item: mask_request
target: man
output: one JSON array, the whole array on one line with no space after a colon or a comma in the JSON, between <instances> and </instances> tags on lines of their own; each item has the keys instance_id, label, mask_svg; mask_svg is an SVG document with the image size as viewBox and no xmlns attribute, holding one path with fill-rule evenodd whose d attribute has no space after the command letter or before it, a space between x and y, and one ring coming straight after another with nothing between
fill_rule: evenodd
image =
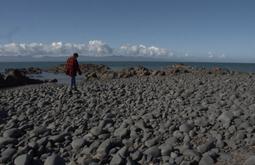
<instances>
[{"instance_id":1,"label":"man","mask_svg":"<svg viewBox=\"0 0 255 165\"><path fill-rule=\"evenodd\" d=\"M66 64L65 68L66 70L66 74L71 77L71 83L69 93L71 93L73 88L75 91L79 91L77 90L76 81L76 77L78 71L79 75L81 75L81 71L77 60L78 56L79 56L78 53L74 53L71 57L68 58Z\"/></svg>"}]
</instances>

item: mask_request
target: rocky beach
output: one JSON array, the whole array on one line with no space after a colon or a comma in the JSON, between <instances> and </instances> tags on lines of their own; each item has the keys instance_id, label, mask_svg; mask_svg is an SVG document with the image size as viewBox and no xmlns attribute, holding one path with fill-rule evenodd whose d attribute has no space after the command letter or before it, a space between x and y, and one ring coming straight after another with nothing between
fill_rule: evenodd
<instances>
[{"instance_id":1,"label":"rocky beach","mask_svg":"<svg viewBox=\"0 0 255 165\"><path fill-rule=\"evenodd\" d=\"M107 66L92 66L88 67L83 66L84 79L79 85L79 91L72 94L67 94L67 85L51 83L4 89L0 89L0 164L7 165L90 165L102 164L119 165L123 164L136 165L157 164L170 165L214 165L254 165L255 158L255 74L234 72L218 68L208 69L195 69L188 66L180 65L172 66L164 70L152 70L142 67L124 69L120 71L112 71ZM53 72L64 72L62 67L48 69Z\"/></svg>"}]
</instances>

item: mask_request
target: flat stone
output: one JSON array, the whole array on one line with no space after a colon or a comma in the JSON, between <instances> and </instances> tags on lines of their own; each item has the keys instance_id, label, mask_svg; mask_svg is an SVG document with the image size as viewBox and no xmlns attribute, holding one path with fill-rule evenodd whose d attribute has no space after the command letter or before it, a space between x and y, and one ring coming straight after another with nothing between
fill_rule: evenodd
<instances>
[{"instance_id":1,"label":"flat stone","mask_svg":"<svg viewBox=\"0 0 255 165\"><path fill-rule=\"evenodd\" d=\"M1 153L0 163L1 162L5 163L11 160L13 155L16 153L16 149L10 147L6 149Z\"/></svg>"},{"instance_id":2,"label":"flat stone","mask_svg":"<svg viewBox=\"0 0 255 165\"><path fill-rule=\"evenodd\" d=\"M81 148L85 145L86 142L85 139L81 138L77 139L76 139L72 141L71 145L73 149L77 150Z\"/></svg>"},{"instance_id":3,"label":"flat stone","mask_svg":"<svg viewBox=\"0 0 255 165\"><path fill-rule=\"evenodd\" d=\"M166 145L167 144L174 146L177 142L178 141L176 137L171 137L165 140Z\"/></svg>"},{"instance_id":4,"label":"flat stone","mask_svg":"<svg viewBox=\"0 0 255 165\"><path fill-rule=\"evenodd\" d=\"M46 159L44 165L65 165L65 160L59 156L54 153L50 156L46 158L48 159Z\"/></svg>"},{"instance_id":5,"label":"flat stone","mask_svg":"<svg viewBox=\"0 0 255 165\"><path fill-rule=\"evenodd\" d=\"M48 142L48 138L46 137L44 137L36 141L37 144L41 146L45 146Z\"/></svg>"},{"instance_id":6,"label":"flat stone","mask_svg":"<svg viewBox=\"0 0 255 165\"><path fill-rule=\"evenodd\" d=\"M140 121L135 122L135 126L145 131L147 127L144 121L142 120L138 120Z\"/></svg>"},{"instance_id":7,"label":"flat stone","mask_svg":"<svg viewBox=\"0 0 255 165\"><path fill-rule=\"evenodd\" d=\"M4 145L13 144L17 143L17 139L13 138L5 137L0 137L0 146Z\"/></svg>"},{"instance_id":8,"label":"flat stone","mask_svg":"<svg viewBox=\"0 0 255 165\"><path fill-rule=\"evenodd\" d=\"M247 159L245 161L243 165L255 165L255 156L253 156L255 155L251 156Z\"/></svg>"},{"instance_id":9,"label":"flat stone","mask_svg":"<svg viewBox=\"0 0 255 165\"><path fill-rule=\"evenodd\" d=\"M91 134L95 136L97 136L103 133L103 131L101 127L93 127L90 131Z\"/></svg>"},{"instance_id":10,"label":"flat stone","mask_svg":"<svg viewBox=\"0 0 255 165\"><path fill-rule=\"evenodd\" d=\"M100 141L95 141L91 144L90 145L89 147L83 147L82 153L89 154L90 154L94 153L99 146L100 145Z\"/></svg>"},{"instance_id":11,"label":"flat stone","mask_svg":"<svg viewBox=\"0 0 255 165\"><path fill-rule=\"evenodd\" d=\"M198 152L203 153L204 153L208 151L214 147L214 143L212 141L208 141L210 142L206 142L205 144L202 144L197 147L198 151Z\"/></svg>"},{"instance_id":12,"label":"flat stone","mask_svg":"<svg viewBox=\"0 0 255 165\"><path fill-rule=\"evenodd\" d=\"M50 136L49 139L50 140L54 142L63 142L65 139L65 135L67 134L62 133L61 134Z\"/></svg>"},{"instance_id":13,"label":"flat stone","mask_svg":"<svg viewBox=\"0 0 255 165\"><path fill-rule=\"evenodd\" d=\"M121 165L124 164L122 165L126 164L124 162L124 160L118 153L114 155L113 156L110 162L110 165Z\"/></svg>"},{"instance_id":14,"label":"flat stone","mask_svg":"<svg viewBox=\"0 0 255 165\"><path fill-rule=\"evenodd\" d=\"M135 151L135 152L131 154L131 158L136 161L138 161L142 158L143 154L139 151Z\"/></svg>"},{"instance_id":15,"label":"flat stone","mask_svg":"<svg viewBox=\"0 0 255 165\"><path fill-rule=\"evenodd\" d=\"M19 156L15 158L14 163L16 165L32 165L32 157L28 154L22 154L24 155L19 155Z\"/></svg>"},{"instance_id":16,"label":"flat stone","mask_svg":"<svg viewBox=\"0 0 255 165\"><path fill-rule=\"evenodd\" d=\"M107 155L112 146L111 141L112 140L108 139L104 141L99 145L99 146L97 150L97 156L99 159L105 157L103 156Z\"/></svg>"},{"instance_id":17,"label":"flat stone","mask_svg":"<svg viewBox=\"0 0 255 165\"><path fill-rule=\"evenodd\" d=\"M183 151L182 154L187 157L194 158L192 159L199 157L200 154L194 150L190 149L187 149Z\"/></svg>"},{"instance_id":18,"label":"flat stone","mask_svg":"<svg viewBox=\"0 0 255 165\"><path fill-rule=\"evenodd\" d=\"M169 156L171 152L173 149L172 145L168 144L169 143L165 143L159 146L159 147L161 151L161 155L164 156Z\"/></svg>"},{"instance_id":19,"label":"flat stone","mask_svg":"<svg viewBox=\"0 0 255 165\"><path fill-rule=\"evenodd\" d=\"M160 156L161 152L159 148L156 146L152 147L151 147L144 151L144 154L155 158L156 157Z\"/></svg>"},{"instance_id":20,"label":"flat stone","mask_svg":"<svg viewBox=\"0 0 255 165\"><path fill-rule=\"evenodd\" d=\"M230 153L225 153L221 152L223 153L219 153L219 158L217 158L217 160L228 161L230 161L232 158L233 160L233 158Z\"/></svg>"},{"instance_id":21,"label":"flat stone","mask_svg":"<svg viewBox=\"0 0 255 165\"><path fill-rule=\"evenodd\" d=\"M117 153L117 154L123 158L126 158L128 154L128 148L125 146L121 148Z\"/></svg>"},{"instance_id":22,"label":"flat stone","mask_svg":"<svg viewBox=\"0 0 255 165\"><path fill-rule=\"evenodd\" d=\"M223 124L229 124L234 117L234 114L232 112L228 111L227 111L225 112L224 112L219 116L217 120L223 122Z\"/></svg>"},{"instance_id":23,"label":"flat stone","mask_svg":"<svg viewBox=\"0 0 255 165\"><path fill-rule=\"evenodd\" d=\"M214 165L214 160L208 155L204 155L200 161L199 160L199 165Z\"/></svg>"},{"instance_id":24,"label":"flat stone","mask_svg":"<svg viewBox=\"0 0 255 165\"><path fill-rule=\"evenodd\" d=\"M17 128L14 128L6 130L3 134L3 137L16 138L20 137L22 135L22 131Z\"/></svg>"},{"instance_id":25,"label":"flat stone","mask_svg":"<svg viewBox=\"0 0 255 165\"><path fill-rule=\"evenodd\" d=\"M186 132L186 133L190 131L191 129L192 131L193 126L187 123L183 124L179 127L179 129L181 132Z\"/></svg>"},{"instance_id":26,"label":"flat stone","mask_svg":"<svg viewBox=\"0 0 255 165\"><path fill-rule=\"evenodd\" d=\"M114 136L120 137L123 138L127 138L130 133L130 130L127 128L121 128L121 127L117 129L114 131Z\"/></svg>"},{"instance_id":27,"label":"flat stone","mask_svg":"<svg viewBox=\"0 0 255 165\"><path fill-rule=\"evenodd\" d=\"M32 131L35 135L36 136L43 134L48 131L49 131L49 129L45 127L36 127L36 129L35 127L33 131Z\"/></svg>"},{"instance_id":28,"label":"flat stone","mask_svg":"<svg viewBox=\"0 0 255 165\"><path fill-rule=\"evenodd\" d=\"M147 147L151 147L155 145L159 142L160 138L159 137L155 137L153 138L146 141L145 140L145 144Z\"/></svg>"}]
</instances>

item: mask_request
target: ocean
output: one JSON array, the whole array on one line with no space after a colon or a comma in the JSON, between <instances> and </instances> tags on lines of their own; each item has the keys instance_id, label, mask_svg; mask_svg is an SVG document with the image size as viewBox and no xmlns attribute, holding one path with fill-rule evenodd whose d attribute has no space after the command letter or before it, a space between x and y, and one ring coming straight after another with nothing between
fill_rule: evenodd
<instances>
[{"instance_id":1,"label":"ocean","mask_svg":"<svg viewBox=\"0 0 255 165\"><path fill-rule=\"evenodd\" d=\"M84 62L78 62L82 64L86 63L101 64L102 64L106 65L111 68L111 69L116 70L129 67L133 67L141 65L148 68L153 69L162 69L170 65L182 63L193 67L202 68L206 68L219 67L231 70L245 72L255 72L255 64L253 63L216 63L196 62L148 62L144 61L134 62L122 62L96 61L88 61ZM0 62L0 72L4 72L5 69L10 68L23 68L32 67L47 68L56 66L60 64L63 64L63 62Z\"/></svg>"},{"instance_id":2,"label":"ocean","mask_svg":"<svg viewBox=\"0 0 255 165\"><path fill-rule=\"evenodd\" d=\"M93 63L94 64L102 64L106 65L112 69L114 70L118 70L124 68L139 66L141 65L148 68L153 69L163 69L170 65L182 63L196 68L207 68L218 67L235 71L254 73L255 73L255 64L253 63L218 63L196 62L151 62L143 61L131 62L125 61L119 62L113 61L115 62L103 61L88 61L84 62L78 62L81 64ZM29 67L48 68L53 67L64 63L62 62L0 62L0 73L5 71L5 69L10 68L25 68ZM59 80L57 81L61 83L67 83L68 81L68 77L63 74L44 73L40 75L33 75L32 77L40 79L51 79L55 78ZM82 76L77 76L79 82L82 78Z\"/></svg>"}]
</instances>

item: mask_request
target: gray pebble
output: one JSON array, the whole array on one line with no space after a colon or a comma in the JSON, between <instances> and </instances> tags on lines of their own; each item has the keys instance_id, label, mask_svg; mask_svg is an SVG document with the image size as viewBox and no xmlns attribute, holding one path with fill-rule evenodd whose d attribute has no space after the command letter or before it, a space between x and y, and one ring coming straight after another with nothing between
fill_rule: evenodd
<instances>
[{"instance_id":1,"label":"gray pebble","mask_svg":"<svg viewBox=\"0 0 255 165\"><path fill-rule=\"evenodd\" d=\"M65 165L65 163L64 159L57 155L53 153L51 156L47 157L47 158L44 163L44 165Z\"/></svg>"},{"instance_id":2,"label":"gray pebble","mask_svg":"<svg viewBox=\"0 0 255 165\"><path fill-rule=\"evenodd\" d=\"M19 156L15 158L14 163L16 165L32 165L32 157L28 154L22 154L24 155L19 155Z\"/></svg>"},{"instance_id":3,"label":"gray pebble","mask_svg":"<svg viewBox=\"0 0 255 165\"><path fill-rule=\"evenodd\" d=\"M253 156L255 155L251 156L247 159L245 161L243 165L255 165L255 156Z\"/></svg>"}]
</instances>

